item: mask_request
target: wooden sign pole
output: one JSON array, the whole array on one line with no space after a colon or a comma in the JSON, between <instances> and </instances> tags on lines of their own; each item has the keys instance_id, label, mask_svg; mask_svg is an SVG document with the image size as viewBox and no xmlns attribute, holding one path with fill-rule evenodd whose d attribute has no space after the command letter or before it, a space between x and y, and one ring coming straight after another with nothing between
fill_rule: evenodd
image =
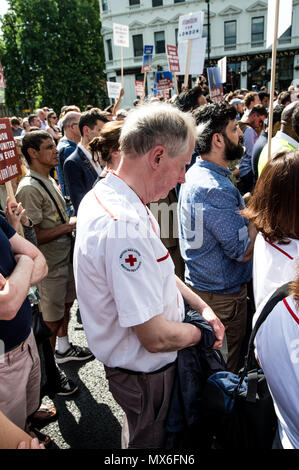
<instances>
[{"instance_id":1,"label":"wooden sign pole","mask_svg":"<svg viewBox=\"0 0 299 470\"><path fill-rule=\"evenodd\" d=\"M189 71L190 69L191 56L192 44L192 40L189 39L188 42L187 56L186 61L185 75L184 82L184 86L186 90L188 86Z\"/></svg>"},{"instance_id":2,"label":"wooden sign pole","mask_svg":"<svg viewBox=\"0 0 299 470\"><path fill-rule=\"evenodd\" d=\"M121 80L122 88L124 88L124 78L123 63L123 48L121 45Z\"/></svg>"},{"instance_id":3,"label":"wooden sign pole","mask_svg":"<svg viewBox=\"0 0 299 470\"><path fill-rule=\"evenodd\" d=\"M274 35L272 49L272 56L271 73L270 96L270 102L268 116L268 162L271 158L271 142L272 138L273 120L273 113L274 93L275 83L276 67L277 45L278 28L279 14L279 0L276 0L275 7L275 12Z\"/></svg>"},{"instance_id":4,"label":"wooden sign pole","mask_svg":"<svg viewBox=\"0 0 299 470\"><path fill-rule=\"evenodd\" d=\"M144 78L143 93L143 99L145 98L146 94L146 87L147 77L147 73L145 70L144 74Z\"/></svg>"},{"instance_id":5,"label":"wooden sign pole","mask_svg":"<svg viewBox=\"0 0 299 470\"><path fill-rule=\"evenodd\" d=\"M10 197L11 201L17 203L13 189L11 181L9 181L5 183L6 193L7 191L7 196ZM24 233L22 225L20 223L19 234L23 237L24 237Z\"/></svg>"},{"instance_id":6,"label":"wooden sign pole","mask_svg":"<svg viewBox=\"0 0 299 470\"><path fill-rule=\"evenodd\" d=\"M176 73L173 73L175 85L176 94L178 95L179 94L178 91L178 81Z\"/></svg>"}]
</instances>

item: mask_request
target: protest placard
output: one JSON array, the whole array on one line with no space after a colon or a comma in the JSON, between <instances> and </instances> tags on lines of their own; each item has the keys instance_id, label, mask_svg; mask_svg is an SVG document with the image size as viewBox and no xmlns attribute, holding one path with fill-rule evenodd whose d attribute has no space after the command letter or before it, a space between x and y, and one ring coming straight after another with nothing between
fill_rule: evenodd
<instances>
[{"instance_id":1,"label":"protest placard","mask_svg":"<svg viewBox=\"0 0 299 470\"><path fill-rule=\"evenodd\" d=\"M175 46L170 45L166 45L169 68L170 71L175 73L180 72L180 64L178 54L178 48Z\"/></svg>"},{"instance_id":2,"label":"protest placard","mask_svg":"<svg viewBox=\"0 0 299 470\"><path fill-rule=\"evenodd\" d=\"M16 146L14 139L10 122L9 118L0 118L0 184L6 183L8 182L17 176L22 174L19 157L17 153Z\"/></svg>"},{"instance_id":3,"label":"protest placard","mask_svg":"<svg viewBox=\"0 0 299 470\"><path fill-rule=\"evenodd\" d=\"M202 33L204 17L204 11L198 11L200 12L192 13L179 17L179 21L178 42L179 44L187 40L187 50L185 66L184 70L185 70L184 86L187 87L188 83L188 78L190 71L191 58L192 50L192 41L198 39L202 38Z\"/></svg>"},{"instance_id":4,"label":"protest placard","mask_svg":"<svg viewBox=\"0 0 299 470\"><path fill-rule=\"evenodd\" d=\"M125 47L129 47L129 28L127 25L123 25L115 23L113 23L113 37L114 45L116 46Z\"/></svg>"},{"instance_id":5,"label":"protest placard","mask_svg":"<svg viewBox=\"0 0 299 470\"><path fill-rule=\"evenodd\" d=\"M220 70L220 74L221 80L222 83L226 83L227 77L227 58L225 57L221 59L217 62L217 64Z\"/></svg>"},{"instance_id":6,"label":"protest placard","mask_svg":"<svg viewBox=\"0 0 299 470\"><path fill-rule=\"evenodd\" d=\"M220 71L219 67L212 67L207 69L210 93L210 97L213 102L218 103L223 101L223 88L220 75Z\"/></svg>"},{"instance_id":7,"label":"protest placard","mask_svg":"<svg viewBox=\"0 0 299 470\"><path fill-rule=\"evenodd\" d=\"M157 91L166 90L173 88L173 86L172 73L169 71L162 71L160 72L156 72L156 87Z\"/></svg>"},{"instance_id":8,"label":"protest placard","mask_svg":"<svg viewBox=\"0 0 299 470\"><path fill-rule=\"evenodd\" d=\"M152 55L143 55L143 60L142 71L143 73L148 72L152 70Z\"/></svg>"},{"instance_id":9,"label":"protest placard","mask_svg":"<svg viewBox=\"0 0 299 470\"><path fill-rule=\"evenodd\" d=\"M107 82L107 86L108 96L110 98L118 99L120 95L121 87L122 89L122 84L118 82Z\"/></svg>"},{"instance_id":10,"label":"protest placard","mask_svg":"<svg viewBox=\"0 0 299 470\"><path fill-rule=\"evenodd\" d=\"M199 38L191 41L191 51L189 73L192 75L200 75L203 73L206 48L207 38ZM188 42L178 44L178 53L180 65L180 72L177 72L177 75L185 75L186 61Z\"/></svg>"},{"instance_id":11,"label":"protest placard","mask_svg":"<svg viewBox=\"0 0 299 470\"><path fill-rule=\"evenodd\" d=\"M204 17L204 11L198 11L200 12L192 13L179 17L178 43L188 40L198 39L202 37L202 32Z\"/></svg>"},{"instance_id":12,"label":"protest placard","mask_svg":"<svg viewBox=\"0 0 299 470\"><path fill-rule=\"evenodd\" d=\"M144 93L144 83L143 81L139 81L135 80L135 88L136 96L142 97Z\"/></svg>"}]
</instances>

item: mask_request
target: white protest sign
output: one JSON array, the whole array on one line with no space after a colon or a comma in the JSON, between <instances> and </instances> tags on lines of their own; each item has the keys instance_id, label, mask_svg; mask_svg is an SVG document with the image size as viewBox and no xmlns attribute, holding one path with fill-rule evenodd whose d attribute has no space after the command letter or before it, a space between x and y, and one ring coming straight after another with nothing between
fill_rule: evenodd
<instances>
[{"instance_id":1,"label":"white protest sign","mask_svg":"<svg viewBox=\"0 0 299 470\"><path fill-rule=\"evenodd\" d=\"M113 37L114 45L117 46L125 47L129 47L129 27L126 25L124 25L113 23Z\"/></svg>"},{"instance_id":2,"label":"white protest sign","mask_svg":"<svg viewBox=\"0 0 299 470\"><path fill-rule=\"evenodd\" d=\"M220 59L217 64L220 70L220 74L221 80L222 83L226 83L227 77L227 57L223 57L225 58Z\"/></svg>"},{"instance_id":3,"label":"white protest sign","mask_svg":"<svg viewBox=\"0 0 299 470\"><path fill-rule=\"evenodd\" d=\"M204 11L198 11L200 12L192 13L179 17L178 43L188 40L193 40L202 37L202 33L204 17Z\"/></svg>"},{"instance_id":4,"label":"white protest sign","mask_svg":"<svg viewBox=\"0 0 299 470\"><path fill-rule=\"evenodd\" d=\"M109 98L113 98L118 99L120 95L121 87L122 89L122 84L118 82L107 82L107 86L108 96Z\"/></svg>"},{"instance_id":5,"label":"white protest sign","mask_svg":"<svg viewBox=\"0 0 299 470\"><path fill-rule=\"evenodd\" d=\"M207 38L200 38L192 41L191 56L189 74L192 75L199 75L203 73L204 64ZM178 48L178 52L180 67L180 72L176 72L177 75L184 75L185 73L187 53L188 46L188 42L183 43L179 43Z\"/></svg>"},{"instance_id":6,"label":"white protest sign","mask_svg":"<svg viewBox=\"0 0 299 470\"><path fill-rule=\"evenodd\" d=\"M292 0L279 0L279 11L278 30L278 34L277 39L291 26L292 22ZM274 32L274 18L275 4L275 0L268 0L267 28L267 37L266 48L269 48L273 44Z\"/></svg>"}]
</instances>

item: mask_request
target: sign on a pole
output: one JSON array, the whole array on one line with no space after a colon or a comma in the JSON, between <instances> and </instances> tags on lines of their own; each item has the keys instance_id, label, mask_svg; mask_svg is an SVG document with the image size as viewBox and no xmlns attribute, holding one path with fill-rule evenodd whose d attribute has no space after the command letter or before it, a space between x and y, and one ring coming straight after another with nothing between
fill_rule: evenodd
<instances>
[{"instance_id":1,"label":"sign on a pole","mask_svg":"<svg viewBox=\"0 0 299 470\"><path fill-rule=\"evenodd\" d=\"M144 55L153 55L153 45L145 45L144 48Z\"/></svg>"},{"instance_id":2,"label":"sign on a pole","mask_svg":"<svg viewBox=\"0 0 299 470\"><path fill-rule=\"evenodd\" d=\"M142 72L148 72L152 70L152 55L144 55L143 58Z\"/></svg>"},{"instance_id":3,"label":"sign on a pole","mask_svg":"<svg viewBox=\"0 0 299 470\"><path fill-rule=\"evenodd\" d=\"M200 12L192 13L179 17L179 22L178 41L179 43L183 41L196 39L202 37L202 31L204 19L204 11L198 11Z\"/></svg>"},{"instance_id":4,"label":"sign on a pole","mask_svg":"<svg viewBox=\"0 0 299 470\"><path fill-rule=\"evenodd\" d=\"M135 88L136 96L142 97L144 93L144 83L143 81L139 81L135 80Z\"/></svg>"},{"instance_id":5,"label":"sign on a pole","mask_svg":"<svg viewBox=\"0 0 299 470\"><path fill-rule=\"evenodd\" d=\"M210 97L212 101L216 103L219 102L223 101L223 88L220 76L220 71L219 67L212 67L207 69L209 85L210 93Z\"/></svg>"},{"instance_id":6,"label":"sign on a pole","mask_svg":"<svg viewBox=\"0 0 299 470\"><path fill-rule=\"evenodd\" d=\"M227 57L224 57L218 61L218 66L220 70L220 74L221 80L222 83L226 83L227 79Z\"/></svg>"},{"instance_id":7,"label":"sign on a pole","mask_svg":"<svg viewBox=\"0 0 299 470\"><path fill-rule=\"evenodd\" d=\"M117 46L125 47L129 47L129 27L126 25L124 25L113 23L113 37L114 45Z\"/></svg>"},{"instance_id":8,"label":"sign on a pole","mask_svg":"<svg viewBox=\"0 0 299 470\"><path fill-rule=\"evenodd\" d=\"M279 0L279 11L278 30L278 34L277 39L291 26L292 22L292 0ZM267 26L267 35L266 48L268 48L273 44L274 34L274 25L275 17L274 19L275 5L275 0L268 0Z\"/></svg>"},{"instance_id":9,"label":"sign on a pole","mask_svg":"<svg viewBox=\"0 0 299 470\"><path fill-rule=\"evenodd\" d=\"M14 139L10 122L9 118L0 118L0 184L4 184L17 176L22 174L19 157L16 150L16 145Z\"/></svg>"},{"instance_id":10,"label":"sign on a pole","mask_svg":"<svg viewBox=\"0 0 299 470\"><path fill-rule=\"evenodd\" d=\"M169 70L174 73L180 72L180 64L178 54L178 50L176 46L168 45L166 45L167 51L168 62L169 66Z\"/></svg>"},{"instance_id":11,"label":"sign on a pole","mask_svg":"<svg viewBox=\"0 0 299 470\"><path fill-rule=\"evenodd\" d=\"M163 71L159 72L156 72L156 87L157 91L163 90L167 90L173 88L173 84L172 73L169 71Z\"/></svg>"},{"instance_id":12,"label":"sign on a pole","mask_svg":"<svg viewBox=\"0 0 299 470\"><path fill-rule=\"evenodd\" d=\"M201 75L203 72L207 39L208 38L200 38L192 41L191 48L191 58L190 63L189 74L194 75ZM180 72L177 72L177 75L185 75L186 63L187 52L188 44L186 43L179 43L178 48L178 52L180 67Z\"/></svg>"},{"instance_id":13,"label":"sign on a pole","mask_svg":"<svg viewBox=\"0 0 299 470\"><path fill-rule=\"evenodd\" d=\"M118 99L120 95L120 92L122 87L121 83L117 82L107 82L107 86L108 96L110 98Z\"/></svg>"}]
</instances>

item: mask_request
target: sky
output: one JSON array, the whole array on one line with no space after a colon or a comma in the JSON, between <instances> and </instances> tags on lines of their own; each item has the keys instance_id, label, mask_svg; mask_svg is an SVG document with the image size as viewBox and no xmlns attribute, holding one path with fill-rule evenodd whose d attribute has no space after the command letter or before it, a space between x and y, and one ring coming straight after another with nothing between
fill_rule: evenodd
<instances>
[{"instance_id":1,"label":"sky","mask_svg":"<svg viewBox=\"0 0 299 470\"><path fill-rule=\"evenodd\" d=\"M8 4L6 0L0 0L0 15L1 15L5 14L8 8Z\"/></svg>"}]
</instances>

